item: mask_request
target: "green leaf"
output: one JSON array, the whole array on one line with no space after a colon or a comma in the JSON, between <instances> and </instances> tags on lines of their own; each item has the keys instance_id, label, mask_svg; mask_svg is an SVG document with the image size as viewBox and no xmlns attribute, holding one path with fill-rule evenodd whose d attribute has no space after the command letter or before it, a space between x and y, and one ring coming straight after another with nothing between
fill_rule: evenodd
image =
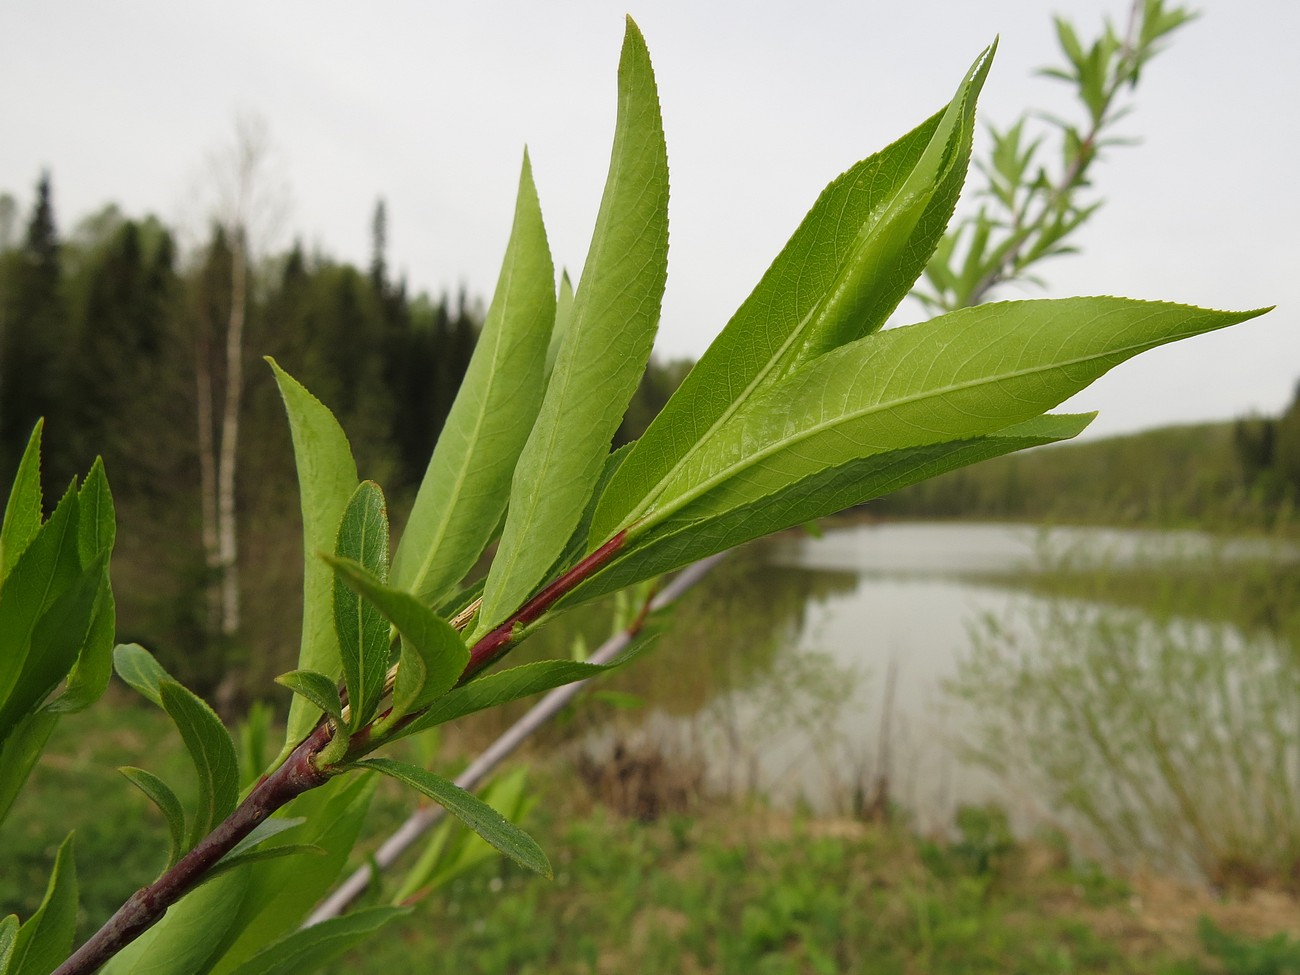
<instances>
[{"instance_id":1,"label":"green leaf","mask_svg":"<svg viewBox=\"0 0 1300 975\"><path fill-rule=\"evenodd\" d=\"M290 818L275 816L260 823L231 850L226 855L226 859L238 857L284 833L302 826L306 823L305 817L294 817Z\"/></svg>"},{"instance_id":2,"label":"green leaf","mask_svg":"<svg viewBox=\"0 0 1300 975\"><path fill-rule=\"evenodd\" d=\"M281 675L275 678L276 682L289 689L296 695L301 695L330 717L340 726L344 724L342 713L342 704L337 685L334 680L320 673L304 670L296 670Z\"/></svg>"},{"instance_id":3,"label":"green leaf","mask_svg":"<svg viewBox=\"0 0 1300 975\"><path fill-rule=\"evenodd\" d=\"M19 925L18 916L11 914L0 920L0 975L6 975L12 955Z\"/></svg>"},{"instance_id":4,"label":"green leaf","mask_svg":"<svg viewBox=\"0 0 1300 975\"><path fill-rule=\"evenodd\" d=\"M334 583L334 604L335 626L350 709L349 730L355 731L365 726L374 714L383 695L389 652L389 628L381 613L368 601L354 592L336 575ZM388 572L388 523L384 497L378 485L366 480L358 486L344 513L334 550L335 556L356 561L384 582Z\"/></svg>"},{"instance_id":5,"label":"green leaf","mask_svg":"<svg viewBox=\"0 0 1300 975\"><path fill-rule=\"evenodd\" d=\"M548 385L560 349L564 343L572 317L574 290L567 270L561 272L555 315L555 321L547 350L544 374L544 380Z\"/></svg>"},{"instance_id":6,"label":"green leaf","mask_svg":"<svg viewBox=\"0 0 1300 975\"><path fill-rule=\"evenodd\" d=\"M439 438L393 561L393 585L413 592L426 606L436 605L474 566L501 522L515 466L541 404L546 354L555 313L554 271L528 157L525 152L512 231L493 299L465 376Z\"/></svg>"},{"instance_id":7,"label":"green leaf","mask_svg":"<svg viewBox=\"0 0 1300 975\"><path fill-rule=\"evenodd\" d=\"M877 330L916 282L940 242L965 179L972 135L975 99L990 64L991 49L976 60L948 107L890 146L849 169L827 187L754 290L643 435L602 498L593 522L589 550L628 527L659 503L662 490L737 412L787 377L800 363Z\"/></svg>"},{"instance_id":8,"label":"green leaf","mask_svg":"<svg viewBox=\"0 0 1300 975\"><path fill-rule=\"evenodd\" d=\"M553 874L545 855L533 839L487 804L450 781L419 767L383 758L362 760L358 765L377 770L409 785L427 797L439 803L495 848L522 866L549 878Z\"/></svg>"},{"instance_id":9,"label":"green leaf","mask_svg":"<svg viewBox=\"0 0 1300 975\"><path fill-rule=\"evenodd\" d=\"M40 449L43 419L37 421L19 464L0 526L0 586L41 527L42 499L40 480Z\"/></svg>"},{"instance_id":10,"label":"green leaf","mask_svg":"<svg viewBox=\"0 0 1300 975\"><path fill-rule=\"evenodd\" d=\"M328 568L315 557L318 551L333 551L342 515L358 483L356 468L346 436L331 411L269 358L290 422L299 483L304 539L304 597L302 639L298 668L320 672L336 679L342 675L333 611L334 577ZM295 697L291 704L286 731L286 751L310 733L320 715L318 709L303 698Z\"/></svg>"},{"instance_id":11,"label":"green leaf","mask_svg":"<svg viewBox=\"0 0 1300 975\"><path fill-rule=\"evenodd\" d=\"M1081 69L1085 59L1083 48L1072 25L1062 17L1056 16L1054 21L1060 46L1067 59L1077 70Z\"/></svg>"},{"instance_id":12,"label":"green leaf","mask_svg":"<svg viewBox=\"0 0 1300 975\"><path fill-rule=\"evenodd\" d=\"M160 687L161 682L172 679L165 669L158 663L151 653L138 644L121 644L114 649L113 656L115 668L120 678L132 688L161 709L163 706Z\"/></svg>"},{"instance_id":13,"label":"green leaf","mask_svg":"<svg viewBox=\"0 0 1300 975\"><path fill-rule=\"evenodd\" d=\"M78 493L79 515L79 554L83 567L102 559L103 569L94 604L94 614L62 695L48 706L51 710L61 713L71 713L83 710L101 697L107 688L112 672L112 656L116 627L115 603L111 586L108 561L114 546L116 534L115 510L102 460L97 458Z\"/></svg>"},{"instance_id":14,"label":"green leaf","mask_svg":"<svg viewBox=\"0 0 1300 975\"><path fill-rule=\"evenodd\" d=\"M175 681L167 679L160 682L159 689L162 705L177 727L195 766L199 788L196 810L187 839L187 847L191 847L206 835L234 809L238 798L239 780L236 752L233 740L217 715L204 701Z\"/></svg>"},{"instance_id":15,"label":"green leaf","mask_svg":"<svg viewBox=\"0 0 1300 975\"><path fill-rule=\"evenodd\" d=\"M21 671L0 711L0 743L31 710L41 705L68 673L85 643L93 619L95 603L104 579L106 554L102 554L58 593L31 632L27 658Z\"/></svg>"},{"instance_id":16,"label":"green leaf","mask_svg":"<svg viewBox=\"0 0 1300 975\"><path fill-rule=\"evenodd\" d=\"M410 908L392 907L373 907L355 911L345 916L334 918L294 933L267 948L234 969L234 975L306 975L319 969L369 938L390 921L410 913Z\"/></svg>"},{"instance_id":17,"label":"green leaf","mask_svg":"<svg viewBox=\"0 0 1300 975\"><path fill-rule=\"evenodd\" d=\"M160 708L163 707L160 685L163 681L172 680L171 676L157 661L150 652L138 644L120 644L114 650L113 655L114 665L119 677L133 689Z\"/></svg>"},{"instance_id":18,"label":"green leaf","mask_svg":"<svg viewBox=\"0 0 1300 975\"><path fill-rule=\"evenodd\" d=\"M569 660L547 660L527 664L479 677L441 697L424 714L399 730L388 741L394 741L478 711L499 706L561 686L594 677L626 662L626 656L614 665L595 665Z\"/></svg>"},{"instance_id":19,"label":"green leaf","mask_svg":"<svg viewBox=\"0 0 1300 975\"><path fill-rule=\"evenodd\" d=\"M424 847L419 859L402 880L401 884L391 897L391 903L403 904L449 882L480 864L498 856L497 852L477 834L462 827L459 823L447 820L441 823ZM512 822L523 819L537 799L526 787L527 779L523 769L517 769L490 783L481 793L482 800Z\"/></svg>"},{"instance_id":20,"label":"green leaf","mask_svg":"<svg viewBox=\"0 0 1300 975\"><path fill-rule=\"evenodd\" d=\"M0 824L4 820L40 756L59 717L45 708L27 716L18 723L4 742L0 744Z\"/></svg>"},{"instance_id":21,"label":"green leaf","mask_svg":"<svg viewBox=\"0 0 1300 975\"><path fill-rule=\"evenodd\" d=\"M45 896L39 908L20 928L15 939L7 975L46 975L65 959L71 949L75 932L78 900L78 887L71 834L59 848Z\"/></svg>"},{"instance_id":22,"label":"green leaf","mask_svg":"<svg viewBox=\"0 0 1300 975\"><path fill-rule=\"evenodd\" d=\"M294 840L326 850L326 855L255 863L242 873L249 878L249 891L231 925L231 944L212 969L211 975L228 975L240 964L299 925L313 905L325 895L338 878L359 835L378 777L369 775L336 776L332 781L295 799L280 815L293 819L306 818L300 832L293 833ZM267 841L272 844L282 841L278 836Z\"/></svg>"},{"instance_id":23,"label":"green leaf","mask_svg":"<svg viewBox=\"0 0 1300 975\"><path fill-rule=\"evenodd\" d=\"M855 460L794 482L778 492L714 515L699 515L689 506L658 528L645 543L633 549L633 555L615 561L568 597L565 606L584 601L662 574L750 540L848 508L950 470L1018 450L1072 438L1084 429L1095 414L1041 416L987 436L908 448Z\"/></svg>"},{"instance_id":24,"label":"green leaf","mask_svg":"<svg viewBox=\"0 0 1300 975\"><path fill-rule=\"evenodd\" d=\"M173 790L160 778L145 770L129 766L122 766L117 770L157 806L167 822L170 835L170 847L166 870L176 863L185 848L185 819L183 806Z\"/></svg>"},{"instance_id":25,"label":"green leaf","mask_svg":"<svg viewBox=\"0 0 1300 975\"><path fill-rule=\"evenodd\" d=\"M0 706L8 700L27 663L35 630L53 604L75 584L82 571L78 551L78 504L76 492L70 489L18 559L0 591Z\"/></svg>"},{"instance_id":26,"label":"green leaf","mask_svg":"<svg viewBox=\"0 0 1300 975\"><path fill-rule=\"evenodd\" d=\"M447 622L407 592L386 586L362 566L351 560L332 558L327 560L345 584L379 610L397 629L402 641L401 657L393 693L390 721L423 707L452 687L461 676L469 659L469 651L458 632Z\"/></svg>"},{"instance_id":27,"label":"green leaf","mask_svg":"<svg viewBox=\"0 0 1300 975\"><path fill-rule=\"evenodd\" d=\"M98 700L106 690L113 670L113 651L116 632L116 606L106 565L94 601L94 613L75 664L69 674L64 692L45 707L53 713L74 713L85 709Z\"/></svg>"},{"instance_id":28,"label":"green leaf","mask_svg":"<svg viewBox=\"0 0 1300 975\"><path fill-rule=\"evenodd\" d=\"M79 516L79 552L82 564L86 565L99 556L111 552L115 544L116 532L115 509L102 459L97 457L78 492Z\"/></svg>"},{"instance_id":29,"label":"green leaf","mask_svg":"<svg viewBox=\"0 0 1300 975\"><path fill-rule=\"evenodd\" d=\"M690 504L698 521L785 490L789 484L850 461L911 447L985 435L1034 417L1073 395L1120 362L1156 346L1249 319L1262 312L1217 312L1177 305L1110 298L1081 298L997 304L962 310L920 324L885 331L829 352L751 401L683 463L659 491L656 509L639 524L637 532L650 530Z\"/></svg>"},{"instance_id":30,"label":"green leaf","mask_svg":"<svg viewBox=\"0 0 1300 975\"><path fill-rule=\"evenodd\" d=\"M162 919L116 955L102 970L102 975L194 975L208 971L231 937L232 924L249 890L249 870L228 873L197 887L169 909Z\"/></svg>"},{"instance_id":31,"label":"green leaf","mask_svg":"<svg viewBox=\"0 0 1300 975\"><path fill-rule=\"evenodd\" d=\"M619 67L618 114L610 169L591 244L561 347L537 419L515 471L503 535L488 578L476 633L485 633L517 608L538 587L580 520L603 467L612 436L646 366L656 327L666 277L668 176L666 152L654 77L644 39L629 19Z\"/></svg>"},{"instance_id":32,"label":"green leaf","mask_svg":"<svg viewBox=\"0 0 1300 975\"><path fill-rule=\"evenodd\" d=\"M327 852L319 846L308 844L287 844L258 850L251 850L237 854L233 852L225 856L205 874L202 883L207 883L228 872L257 863L302 855L324 856Z\"/></svg>"}]
</instances>

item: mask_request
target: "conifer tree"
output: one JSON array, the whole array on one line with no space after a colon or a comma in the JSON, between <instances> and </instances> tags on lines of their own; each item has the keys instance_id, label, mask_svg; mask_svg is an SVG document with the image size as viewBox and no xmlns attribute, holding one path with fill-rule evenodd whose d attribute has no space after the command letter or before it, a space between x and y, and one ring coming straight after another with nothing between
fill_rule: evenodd
<instances>
[{"instance_id":1,"label":"conifer tree","mask_svg":"<svg viewBox=\"0 0 1300 975\"><path fill-rule=\"evenodd\" d=\"M13 266L0 349L0 483L7 483L37 419L43 415L57 423L62 364L58 353L68 338L61 270L61 245L55 221L50 173L44 172L37 183L36 200L18 259Z\"/></svg>"}]
</instances>

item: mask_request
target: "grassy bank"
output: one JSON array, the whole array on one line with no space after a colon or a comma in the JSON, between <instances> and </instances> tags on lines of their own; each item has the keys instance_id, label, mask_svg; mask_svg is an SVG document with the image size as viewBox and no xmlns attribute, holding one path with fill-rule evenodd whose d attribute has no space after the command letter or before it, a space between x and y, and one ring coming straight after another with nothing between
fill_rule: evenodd
<instances>
[{"instance_id":1,"label":"grassy bank","mask_svg":"<svg viewBox=\"0 0 1300 975\"><path fill-rule=\"evenodd\" d=\"M919 838L902 825L777 815L757 804L694 805L649 824L621 817L596 801L573 769L538 766L532 776L538 803L527 824L550 855L557 877L549 883L494 860L424 898L413 916L334 967L334 972L684 972L715 973L854 972L1149 972L1186 974L1300 971L1300 945L1275 933L1300 930L1300 907L1293 898L1258 890L1226 901L1154 876L1122 878L1071 861L1062 839L1013 843L998 811L966 812L950 839ZM174 736L156 714L117 702L64 724L19 807L0 833L0 915L14 909L26 917L39 901L50 856L66 829L76 828L85 933L160 866L163 825L148 805L111 768L136 762L185 782L184 763ZM377 823L393 824L401 814L398 793L381 790L373 813Z\"/></svg>"},{"instance_id":2,"label":"grassy bank","mask_svg":"<svg viewBox=\"0 0 1300 975\"><path fill-rule=\"evenodd\" d=\"M1194 973L1296 970L1249 967L1258 958L1300 966L1300 944L1271 937L1300 923L1300 910L1290 898L1258 894L1228 904L1160 878L1117 879L1090 867L1072 867L1060 842L1009 843L990 817L977 816L953 842L931 842L900 828L849 821L789 819L755 808L728 807L647 824L619 819L598 807L573 817L538 814L532 824L558 869L552 884L494 864L436 894L410 923L339 964L333 972L622 973L1003 973L1007 972Z\"/></svg>"}]
</instances>

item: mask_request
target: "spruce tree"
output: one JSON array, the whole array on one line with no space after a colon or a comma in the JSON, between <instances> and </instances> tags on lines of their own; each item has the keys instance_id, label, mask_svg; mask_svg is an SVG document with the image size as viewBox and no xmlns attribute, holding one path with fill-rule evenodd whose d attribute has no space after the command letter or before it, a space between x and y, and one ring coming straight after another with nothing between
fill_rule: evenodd
<instances>
[{"instance_id":1,"label":"spruce tree","mask_svg":"<svg viewBox=\"0 0 1300 975\"><path fill-rule=\"evenodd\" d=\"M45 171L38 182L35 203L18 259L13 265L0 352L0 483L8 483L36 420L43 415L54 425L63 419L60 408L65 363L60 354L69 336L62 284L61 246L55 221L50 174ZM47 458L47 483L54 484L53 475L60 469L56 458Z\"/></svg>"}]
</instances>

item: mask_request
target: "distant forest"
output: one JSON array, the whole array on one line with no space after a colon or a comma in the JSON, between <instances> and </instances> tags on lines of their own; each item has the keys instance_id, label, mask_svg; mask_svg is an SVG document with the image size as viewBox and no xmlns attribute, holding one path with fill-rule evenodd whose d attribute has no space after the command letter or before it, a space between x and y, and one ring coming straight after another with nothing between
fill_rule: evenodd
<instances>
[{"instance_id":1,"label":"distant forest","mask_svg":"<svg viewBox=\"0 0 1300 975\"><path fill-rule=\"evenodd\" d=\"M1123 436L1050 446L994 459L923 482L871 503L867 510L884 517L988 518L1097 524L1242 529L1293 529L1300 495L1300 391L1279 418L1251 417L1214 423L1168 427Z\"/></svg>"},{"instance_id":2,"label":"distant forest","mask_svg":"<svg viewBox=\"0 0 1300 975\"><path fill-rule=\"evenodd\" d=\"M239 266L229 224L214 223L203 247L182 254L174 230L155 217L130 218L111 205L61 233L50 176L41 176L29 208L0 195L0 485L8 485L37 418L45 417L43 482L49 504L102 454L119 511L119 542L114 564L121 639L147 642L184 678L200 686L234 665L249 680L265 682L296 659L301 542L291 444L278 393L263 356L272 356L335 412L353 444L360 472L385 486L396 524L403 520L472 354L484 315L483 300L471 295L411 295L404 280L392 278L385 254L388 215L381 201L374 210L371 266L362 269L294 246ZM211 601L212 559L204 544L213 492L206 488L222 439L229 365L242 369L234 482L243 612L238 631L222 633ZM616 437L621 442L638 436L679 383L688 365L652 362Z\"/></svg>"}]
</instances>

